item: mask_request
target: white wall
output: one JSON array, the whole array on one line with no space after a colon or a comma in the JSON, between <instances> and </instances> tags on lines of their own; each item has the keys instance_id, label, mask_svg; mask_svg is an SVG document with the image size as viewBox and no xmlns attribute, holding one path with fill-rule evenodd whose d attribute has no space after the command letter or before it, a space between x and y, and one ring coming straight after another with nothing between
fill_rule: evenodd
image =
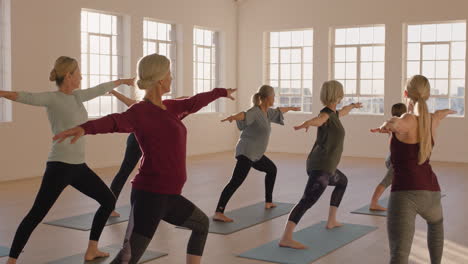
<instances>
[{"instance_id":1,"label":"white wall","mask_svg":"<svg viewBox=\"0 0 468 264\"><path fill-rule=\"evenodd\" d=\"M12 26L12 90L38 92L56 89L48 79L49 73L56 58L61 55L68 55L76 58L80 58L80 12L82 8L106 11L130 16L130 27L131 56L130 67L133 74L138 58L142 56L142 19L147 17L175 23L181 31L178 49L182 51L183 57L179 57L181 81L179 85L179 95L193 95L192 82L192 34L194 25L215 29L221 32L225 74L221 76L223 85L227 87L236 87L236 61L237 15L234 0L141 0L137 1L117 0L100 1L90 0L76 0L72 1L54 0L33 1L29 0L12 0L11 12ZM46 114L44 109L14 103L13 108L13 122L0 124L0 181L32 177L42 175L49 150L52 136ZM209 113L192 116L185 121L189 132L188 143L188 154L197 154L232 150L236 139L236 133L232 126L219 124L220 114ZM106 167L120 164L125 146L126 134L87 136L87 161L91 167ZM228 102L225 112L233 112L236 108L236 103Z\"/></svg>"},{"instance_id":2,"label":"white wall","mask_svg":"<svg viewBox=\"0 0 468 264\"><path fill-rule=\"evenodd\" d=\"M314 28L314 67L313 114L301 114L297 113L287 114L285 127L274 127L268 151L299 153L309 152L315 138L316 130L312 129L308 134L302 132L294 132L292 126L316 115L321 108L319 93L322 82L329 79L329 48L328 43L330 27L381 24L386 24L386 48L385 113L389 113L391 104L401 101L402 77L403 23L410 23L455 20L466 20L468 16L468 2L463 0L414 0L410 1L398 0L351 0L347 1L339 0L248 0L239 5L238 68L238 80L240 108L245 109L250 106L250 97L263 81L263 33L270 31L306 28ZM369 134L368 129L380 124L384 120L384 116L351 116L343 119L347 134L345 145L344 156L384 157L388 149L388 142L385 136ZM439 130L433 159L443 161L468 162L468 143L465 139L468 131L468 123L465 118L450 118L444 122Z\"/></svg>"}]
</instances>

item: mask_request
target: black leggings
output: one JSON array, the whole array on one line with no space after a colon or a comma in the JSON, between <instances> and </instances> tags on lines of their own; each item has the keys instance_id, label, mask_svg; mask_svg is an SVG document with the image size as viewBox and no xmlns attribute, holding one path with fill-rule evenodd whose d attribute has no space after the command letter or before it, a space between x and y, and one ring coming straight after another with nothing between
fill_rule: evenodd
<instances>
[{"instance_id":1,"label":"black leggings","mask_svg":"<svg viewBox=\"0 0 468 264\"><path fill-rule=\"evenodd\" d=\"M340 207L339 206L346 189L348 180L346 176L340 171L336 170L335 174L331 174L326 172L317 170L312 171L308 172L309 178L302 198L299 203L295 206L289 216L289 220L297 224L308 209L314 205L323 193L328 185L335 186L331 198L330 206Z\"/></svg>"},{"instance_id":2,"label":"black leggings","mask_svg":"<svg viewBox=\"0 0 468 264\"><path fill-rule=\"evenodd\" d=\"M127 141L125 154L120 168L113 180L110 187L116 198L117 199L119 197L120 193L128 178L138 163L142 155L139 145L133 133L128 136Z\"/></svg>"},{"instance_id":3,"label":"black leggings","mask_svg":"<svg viewBox=\"0 0 468 264\"><path fill-rule=\"evenodd\" d=\"M254 162L249 159L244 155L236 156L237 160L237 163L234 170L233 175L229 183L225 187L221 194L216 210L216 212L224 212L226 206L231 197L244 181L250 171L251 167L259 171L266 172L265 181L265 198L266 202L271 203L272 201L272 195L274 187L277 171L275 164L266 156L262 156L260 160Z\"/></svg>"},{"instance_id":4,"label":"black leggings","mask_svg":"<svg viewBox=\"0 0 468 264\"><path fill-rule=\"evenodd\" d=\"M161 220L163 220L174 225L185 227L192 230L187 249L187 254L202 256L208 233L209 221L207 216L197 207L187 199L180 195L159 194L140 190L132 189L131 199L132 207L123 247L115 258L111 263L116 264L137 264L152 239Z\"/></svg>"},{"instance_id":5,"label":"black leggings","mask_svg":"<svg viewBox=\"0 0 468 264\"><path fill-rule=\"evenodd\" d=\"M17 259L27 242L31 234L36 227L43 219L51 208L64 189L69 185L73 186L74 188L97 201L101 205L93 220L90 236L90 240L98 241L108 218L115 206L115 198L113 194L106 185L85 163L81 164L69 164L61 162L48 162L44 176L38 193L32 208L22 221L18 228L14 238L9 256L12 258Z\"/></svg>"}]
</instances>

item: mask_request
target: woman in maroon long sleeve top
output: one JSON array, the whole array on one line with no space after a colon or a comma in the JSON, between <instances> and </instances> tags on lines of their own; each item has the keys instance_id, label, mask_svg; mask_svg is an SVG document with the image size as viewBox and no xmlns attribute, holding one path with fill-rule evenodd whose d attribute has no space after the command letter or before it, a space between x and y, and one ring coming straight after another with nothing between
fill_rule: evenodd
<instances>
[{"instance_id":1,"label":"woman in maroon long sleeve top","mask_svg":"<svg viewBox=\"0 0 468 264\"><path fill-rule=\"evenodd\" d=\"M221 97L227 97L233 99L231 95L236 89L225 89L217 88L209 92L201 93L189 98L181 100L162 100L162 95L170 91L171 79L169 61L166 57L156 54L152 54L141 59L138 64L138 79L137 84L140 89L146 90L144 101L134 104L126 111L120 114L112 114L99 119L87 122L79 126L56 135L54 139L63 141L66 137L74 137L72 143L84 134L97 134L118 132L129 133L134 133L141 148L143 155L138 173L133 180L132 192L131 196L132 210L123 247L112 263L137 263L151 240L161 220L191 229L192 233L187 248L187 263L200 263L208 232L209 221L206 215L191 202L181 195L182 189L186 179L186 147L187 129L181 121L184 117L199 110L213 101Z\"/></svg>"}]
</instances>

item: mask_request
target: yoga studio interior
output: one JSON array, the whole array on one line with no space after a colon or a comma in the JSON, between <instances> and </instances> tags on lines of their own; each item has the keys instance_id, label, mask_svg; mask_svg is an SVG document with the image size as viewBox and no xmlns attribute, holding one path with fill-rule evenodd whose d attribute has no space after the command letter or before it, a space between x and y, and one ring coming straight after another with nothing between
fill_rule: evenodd
<instances>
[{"instance_id":1,"label":"yoga studio interior","mask_svg":"<svg viewBox=\"0 0 468 264\"><path fill-rule=\"evenodd\" d=\"M0 0L0 264L270 264L468 264L468 255L468 167L468 122L466 118L467 39L468 0L56 0Z\"/></svg>"}]
</instances>

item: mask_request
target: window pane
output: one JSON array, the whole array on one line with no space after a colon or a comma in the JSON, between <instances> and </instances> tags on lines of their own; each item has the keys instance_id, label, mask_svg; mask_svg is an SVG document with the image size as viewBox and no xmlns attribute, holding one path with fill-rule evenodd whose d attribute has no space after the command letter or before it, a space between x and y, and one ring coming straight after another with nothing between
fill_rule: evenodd
<instances>
[{"instance_id":1,"label":"window pane","mask_svg":"<svg viewBox=\"0 0 468 264\"><path fill-rule=\"evenodd\" d=\"M455 41L462 41L466 40L466 23L456 23L452 25L452 40Z\"/></svg>"},{"instance_id":2,"label":"window pane","mask_svg":"<svg viewBox=\"0 0 468 264\"><path fill-rule=\"evenodd\" d=\"M334 51L335 62L345 62L346 58L346 49L344 48L335 48Z\"/></svg>"},{"instance_id":3,"label":"window pane","mask_svg":"<svg viewBox=\"0 0 468 264\"><path fill-rule=\"evenodd\" d=\"M291 61L291 50L289 49L280 49L280 53L281 57L280 56L281 62L282 63L290 63Z\"/></svg>"},{"instance_id":4,"label":"window pane","mask_svg":"<svg viewBox=\"0 0 468 264\"><path fill-rule=\"evenodd\" d=\"M448 60L449 58L449 46L448 44L444 44L442 45L437 45L436 48L436 59L439 60Z\"/></svg>"},{"instance_id":5,"label":"window pane","mask_svg":"<svg viewBox=\"0 0 468 264\"><path fill-rule=\"evenodd\" d=\"M374 47L373 50L373 60L376 61L382 61L382 63L385 59L385 48L383 47Z\"/></svg>"},{"instance_id":6,"label":"window pane","mask_svg":"<svg viewBox=\"0 0 468 264\"><path fill-rule=\"evenodd\" d=\"M418 62L407 62L407 77L409 77L420 74L420 62L416 61Z\"/></svg>"},{"instance_id":7,"label":"window pane","mask_svg":"<svg viewBox=\"0 0 468 264\"><path fill-rule=\"evenodd\" d=\"M465 42L453 42L451 45L452 49L451 50L451 58L454 59L460 59L465 60L466 46Z\"/></svg>"},{"instance_id":8,"label":"window pane","mask_svg":"<svg viewBox=\"0 0 468 264\"><path fill-rule=\"evenodd\" d=\"M280 47L289 47L291 46L291 42L292 34L291 32L280 32Z\"/></svg>"},{"instance_id":9,"label":"window pane","mask_svg":"<svg viewBox=\"0 0 468 264\"><path fill-rule=\"evenodd\" d=\"M345 85L344 89L345 87L345 94L356 94L356 81L354 80L346 80L344 84Z\"/></svg>"},{"instance_id":10,"label":"window pane","mask_svg":"<svg viewBox=\"0 0 468 264\"><path fill-rule=\"evenodd\" d=\"M384 80L373 80L373 94L376 95L384 95Z\"/></svg>"},{"instance_id":11,"label":"window pane","mask_svg":"<svg viewBox=\"0 0 468 264\"><path fill-rule=\"evenodd\" d=\"M436 39L436 26L432 24L427 24L429 25L422 25L422 35L421 40L424 41L428 42L431 41L435 41Z\"/></svg>"},{"instance_id":12,"label":"window pane","mask_svg":"<svg viewBox=\"0 0 468 264\"><path fill-rule=\"evenodd\" d=\"M360 31L360 44L372 44L374 40L373 41L374 35L374 28L372 27L363 27L359 29Z\"/></svg>"},{"instance_id":13,"label":"window pane","mask_svg":"<svg viewBox=\"0 0 468 264\"><path fill-rule=\"evenodd\" d=\"M437 61L436 64L436 78L448 78L448 61Z\"/></svg>"},{"instance_id":14,"label":"window pane","mask_svg":"<svg viewBox=\"0 0 468 264\"><path fill-rule=\"evenodd\" d=\"M361 50L361 61L366 61L368 62L373 60L373 48L371 47L362 47Z\"/></svg>"},{"instance_id":15,"label":"window pane","mask_svg":"<svg viewBox=\"0 0 468 264\"><path fill-rule=\"evenodd\" d=\"M292 46L299 47L299 46L303 46L304 42L303 37L303 31L295 31L293 32L292 33Z\"/></svg>"},{"instance_id":16,"label":"window pane","mask_svg":"<svg viewBox=\"0 0 468 264\"><path fill-rule=\"evenodd\" d=\"M346 61L349 62L356 62L357 60L357 48L351 47L353 48L346 48Z\"/></svg>"},{"instance_id":17,"label":"window pane","mask_svg":"<svg viewBox=\"0 0 468 264\"><path fill-rule=\"evenodd\" d=\"M465 62L463 61L452 61L451 66L451 78L465 78Z\"/></svg>"},{"instance_id":18,"label":"window pane","mask_svg":"<svg viewBox=\"0 0 468 264\"><path fill-rule=\"evenodd\" d=\"M423 48L423 60L435 60L436 56L435 55L436 50L435 45L424 45Z\"/></svg>"},{"instance_id":19,"label":"window pane","mask_svg":"<svg viewBox=\"0 0 468 264\"><path fill-rule=\"evenodd\" d=\"M361 63L361 69L360 78L363 79L372 79L373 76L372 71L372 63L363 63L365 62ZM370 86L369 88L369 92L371 90Z\"/></svg>"},{"instance_id":20,"label":"window pane","mask_svg":"<svg viewBox=\"0 0 468 264\"><path fill-rule=\"evenodd\" d=\"M439 41L450 41L451 39L451 24L438 24L436 28L437 30L437 35L436 40Z\"/></svg>"},{"instance_id":21,"label":"window pane","mask_svg":"<svg viewBox=\"0 0 468 264\"><path fill-rule=\"evenodd\" d=\"M335 63L334 74L334 78L337 79L344 79L345 77L345 63Z\"/></svg>"},{"instance_id":22,"label":"window pane","mask_svg":"<svg viewBox=\"0 0 468 264\"><path fill-rule=\"evenodd\" d=\"M451 80L450 95L453 96L463 97L465 94L465 81L462 79L454 79L456 80Z\"/></svg>"},{"instance_id":23,"label":"window pane","mask_svg":"<svg viewBox=\"0 0 468 264\"><path fill-rule=\"evenodd\" d=\"M434 78L435 76L435 62L433 61L424 61L422 64L422 74L428 78Z\"/></svg>"},{"instance_id":24,"label":"window pane","mask_svg":"<svg viewBox=\"0 0 468 264\"><path fill-rule=\"evenodd\" d=\"M356 67L356 63L346 63L346 79L356 79L357 77Z\"/></svg>"},{"instance_id":25,"label":"window pane","mask_svg":"<svg viewBox=\"0 0 468 264\"><path fill-rule=\"evenodd\" d=\"M420 60L420 50L421 46L419 43L415 43L413 44L408 44L407 47L407 59L410 60Z\"/></svg>"},{"instance_id":26,"label":"window pane","mask_svg":"<svg viewBox=\"0 0 468 264\"><path fill-rule=\"evenodd\" d=\"M419 42L421 38L420 39L421 31L421 26L419 25L409 25L407 29L407 34L408 42Z\"/></svg>"}]
</instances>

